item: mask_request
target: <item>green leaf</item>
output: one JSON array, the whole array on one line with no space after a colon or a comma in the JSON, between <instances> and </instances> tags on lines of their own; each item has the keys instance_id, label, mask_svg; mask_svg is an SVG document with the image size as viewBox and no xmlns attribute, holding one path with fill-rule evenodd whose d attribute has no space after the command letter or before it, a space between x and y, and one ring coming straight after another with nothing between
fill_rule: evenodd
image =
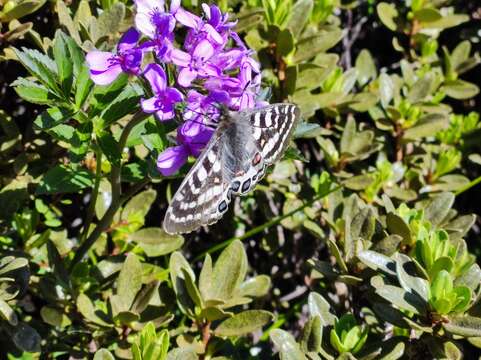
<instances>
[{"instance_id":1,"label":"green leaf","mask_svg":"<svg viewBox=\"0 0 481 360\"><path fill-rule=\"evenodd\" d=\"M143 228L135 232L129 236L130 239L138 244L149 257L155 257L168 254L178 249L183 245L184 241L183 237L179 235L171 235L166 233L163 229L151 227L152 228Z\"/></svg>"},{"instance_id":2,"label":"green leaf","mask_svg":"<svg viewBox=\"0 0 481 360\"><path fill-rule=\"evenodd\" d=\"M380 97L381 103L384 108L388 108L387 107L391 101L394 95L394 84L390 76L384 73L382 73L379 77L379 87Z\"/></svg>"},{"instance_id":3,"label":"green leaf","mask_svg":"<svg viewBox=\"0 0 481 360\"><path fill-rule=\"evenodd\" d=\"M392 4L381 2L376 6L377 13L382 23L389 29L393 31L396 31L398 22L398 19L397 19L399 15L397 10L395 6Z\"/></svg>"},{"instance_id":4,"label":"green leaf","mask_svg":"<svg viewBox=\"0 0 481 360\"><path fill-rule=\"evenodd\" d=\"M25 16L33 13L36 11L46 3L46 0L23 0L25 1L20 1L15 4L14 7L7 11L3 10L5 11L0 12L0 21L5 22L9 22L13 20L18 19ZM7 4L5 2L3 5Z\"/></svg>"},{"instance_id":5,"label":"green leaf","mask_svg":"<svg viewBox=\"0 0 481 360\"><path fill-rule=\"evenodd\" d=\"M115 360L115 358L111 353L109 350L102 348L103 349L99 349L95 354L93 360Z\"/></svg>"},{"instance_id":6,"label":"green leaf","mask_svg":"<svg viewBox=\"0 0 481 360\"><path fill-rule=\"evenodd\" d=\"M427 302L429 298L429 285L427 280L422 278L418 276L416 266L414 262L406 255L400 253L394 254L394 259L396 262L396 270L398 279L401 286L407 291L420 296L423 301Z\"/></svg>"},{"instance_id":7,"label":"green leaf","mask_svg":"<svg viewBox=\"0 0 481 360\"><path fill-rule=\"evenodd\" d=\"M465 315L467 316L449 316L447 322L443 322L443 326L448 332L465 337L481 337L481 318L472 316Z\"/></svg>"},{"instance_id":8,"label":"green leaf","mask_svg":"<svg viewBox=\"0 0 481 360\"><path fill-rule=\"evenodd\" d=\"M453 193L445 192L433 197L427 205L424 210L425 219L431 222L434 227L440 225L447 216L454 203L455 197Z\"/></svg>"},{"instance_id":9,"label":"green leaf","mask_svg":"<svg viewBox=\"0 0 481 360\"><path fill-rule=\"evenodd\" d=\"M277 40L277 44L276 51L278 56L284 56L284 57L290 54L294 48L294 39L293 35L289 29L285 29L281 31L280 30Z\"/></svg>"},{"instance_id":10,"label":"green leaf","mask_svg":"<svg viewBox=\"0 0 481 360\"><path fill-rule=\"evenodd\" d=\"M322 326L321 321L319 316L315 316L310 318L304 326L302 333L300 345L304 353L312 352L317 353L320 351L322 342Z\"/></svg>"},{"instance_id":11,"label":"green leaf","mask_svg":"<svg viewBox=\"0 0 481 360\"><path fill-rule=\"evenodd\" d=\"M373 245L372 249L382 254L390 256L391 255L398 250L399 246L401 243L403 239L400 235L393 234L385 237L385 238L378 242Z\"/></svg>"},{"instance_id":12,"label":"green leaf","mask_svg":"<svg viewBox=\"0 0 481 360\"><path fill-rule=\"evenodd\" d=\"M311 292L308 297L308 303L309 313L311 317L319 316L321 321L321 325L324 326L333 325L335 321L335 316L330 311L330 306L328 302L319 294L314 292Z\"/></svg>"},{"instance_id":13,"label":"green leaf","mask_svg":"<svg viewBox=\"0 0 481 360\"><path fill-rule=\"evenodd\" d=\"M434 8L424 8L419 10L415 11L413 15L415 19L421 22L433 22L441 19L442 17L441 13L436 9Z\"/></svg>"},{"instance_id":14,"label":"green leaf","mask_svg":"<svg viewBox=\"0 0 481 360\"><path fill-rule=\"evenodd\" d=\"M152 189L148 189L139 193L130 199L125 206L122 212L121 219L128 219L130 216L135 215L144 218L149 211L156 198L157 194L156 190Z\"/></svg>"},{"instance_id":15,"label":"green leaf","mask_svg":"<svg viewBox=\"0 0 481 360\"><path fill-rule=\"evenodd\" d=\"M455 282L455 286L465 286L469 288L474 292L479 286L481 282L481 269L478 264L474 263L469 269L465 271L456 278Z\"/></svg>"},{"instance_id":16,"label":"green leaf","mask_svg":"<svg viewBox=\"0 0 481 360\"><path fill-rule=\"evenodd\" d=\"M368 49L362 49L355 61L355 66L358 71L358 79L357 77L358 82L361 87L367 84L371 80L377 78L377 69L373 58L371 54Z\"/></svg>"},{"instance_id":17,"label":"green leaf","mask_svg":"<svg viewBox=\"0 0 481 360\"><path fill-rule=\"evenodd\" d=\"M374 270L381 270L390 275L396 276L395 268L396 264L392 259L384 255L374 251L370 250L364 250L359 252L357 256L364 264L368 266Z\"/></svg>"},{"instance_id":18,"label":"green leaf","mask_svg":"<svg viewBox=\"0 0 481 360\"><path fill-rule=\"evenodd\" d=\"M142 286L142 264L134 253L129 253L120 271L117 283L117 289L115 298L119 300L116 304L121 304L121 308L115 309L118 311L126 311L130 309L138 292L139 292Z\"/></svg>"},{"instance_id":19,"label":"green leaf","mask_svg":"<svg viewBox=\"0 0 481 360\"><path fill-rule=\"evenodd\" d=\"M479 93L479 87L475 84L462 80L455 80L453 81L447 82L442 86L441 91L445 92L447 96L451 97L455 99L462 100L471 98L475 96Z\"/></svg>"},{"instance_id":20,"label":"green leaf","mask_svg":"<svg viewBox=\"0 0 481 360\"><path fill-rule=\"evenodd\" d=\"M86 188L92 187L94 182L94 176L86 170L80 168L76 169L60 165L49 170L45 173L36 190L36 194L40 195L45 194L74 193Z\"/></svg>"},{"instance_id":21,"label":"green leaf","mask_svg":"<svg viewBox=\"0 0 481 360\"><path fill-rule=\"evenodd\" d=\"M240 241L236 240L223 251L217 260L213 269L212 278L212 298L216 299L229 300L234 294L244 280L247 270L247 257L243 246Z\"/></svg>"},{"instance_id":22,"label":"green leaf","mask_svg":"<svg viewBox=\"0 0 481 360\"><path fill-rule=\"evenodd\" d=\"M225 320L217 326L214 332L216 336L228 337L231 336L240 336L248 334L261 328L273 319L272 313L262 310L246 310L235 315Z\"/></svg>"},{"instance_id":23,"label":"green leaf","mask_svg":"<svg viewBox=\"0 0 481 360\"><path fill-rule=\"evenodd\" d=\"M0 318L7 321L10 325L15 326L18 324L18 318L14 311L5 301L0 298Z\"/></svg>"},{"instance_id":24,"label":"green leaf","mask_svg":"<svg viewBox=\"0 0 481 360\"><path fill-rule=\"evenodd\" d=\"M386 223L389 233L394 234L401 236L406 243L409 244L411 243L411 231L409 227L402 218L397 215L393 213L388 213L386 216Z\"/></svg>"},{"instance_id":25,"label":"green leaf","mask_svg":"<svg viewBox=\"0 0 481 360\"><path fill-rule=\"evenodd\" d=\"M350 231L352 239L356 239L360 238L367 241L371 240L375 230L375 220L373 212L371 208L367 207L359 212L353 219L350 226Z\"/></svg>"},{"instance_id":26,"label":"green leaf","mask_svg":"<svg viewBox=\"0 0 481 360\"><path fill-rule=\"evenodd\" d=\"M427 114L420 118L416 124L412 127L406 130L404 134L404 141L410 141L425 137L433 137L440 131L447 128L449 124L449 118L444 114L430 113L432 114Z\"/></svg>"},{"instance_id":27,"label":"green leaf","mask_svg":"<svg viewBox=\"0 0 481 360\"><path fill-rule=\"evenodd\" d=\"M23 99L29 102L42 105L47 104L51 104L59 99L53 94L44 86L30 80L23 78L19 78L10 85L14 87L17 94Z\"/></svg>"},{"instance_id":28,"label":"green leaf","mask_svg":"<svg viewBox=\"0 0 481 360\"><path fill-rule=\"evenodd\" d=\"M78 26L74 22L71 16L70 17L69 9L65 3L60 0L56 0L56 7L60 24L65 27L76 42L76 43L81 44L82 42L80 36Z\"/></svg>"},{"instance_id":29,"label":"green leaf","mask_svg":"<svg viewBox=\"0 0 481 360\"><path fill-rule=\"evenodd\" d=\"M281 360L306 360L306 357L300 349L299 345L291 334L283 330L279 329L275 329L270 331L269 335L272 341L276 347L279 351Z\"/></svg>"},{"instance_id":30,"label":"green leaf","mask_svg":"<svg viewBox=\"0 0 481 360\"><path fill-rule=\"evenodd\" d=\"M58 30L55 35L53 47L53 51L54 57L57 67L57 71L59 78L60 83L64 92L64 94L68 95L71 89L73 81L73 64L68 48L67 44L65 40L65 35L62 31Z\"/></svg>"},{"instance_id":31,"label":"green leaf","mask_svg":"<svg viewBox=\"0 0 481 360\"><path fill-rule=\"evenodd\" d=\"M311 15L314 5L313 0L300 0L296 1L291 10L289 20L287 24L287 28L290 29L295 38L298 38L302 31L306 25Z\"/></svg>"},{"instance_id":32,"label":"green leaf","mask_svg":"<svg viewBox=\"0 0 481 360\"><path fill-rule=\"evenodd\" d=\"M139 104L140 97L143 93L140 87L136 84L129 84L123 88L123 90L113 100L109 102L100 115L102 121L101 128L106 128L113 123L118 120L131 113L138 108Z\"/></svg>"},{"instance_id":33,"label":"green leaf","mask_svg":"<svg viewBox=\"0 0 481 360\"><path fill-rule=\"evenodd\" d=\"M177 348L175 349L174 349L169 352L166 360L196 360L199 358L198 357L194 350L189 348Z\"/></svg>"},{"instance_id":34,"label":"green leaf","mask_svg":"<svg viewBox=\"0 0 481 360\"><path fill-rule=\"evenodd\" d=\"M239 295L242 297L260 297L265 296L268 292L271 285L271 281L269 276L265 275L260 275L249 279L241 284L239 288Z\"/></svg>"},{"instance_id":35,"label":"green leaf","mask_svg":"<svg viewBox=\"0 0 481 360\"><path fill-rule=\"evenodd\" d=\"M184 276L184 270L188 271L191 275L191 278L195 280L195 275L189 264L180 252L175 252L171 255L169 265L171 281L178 300L179 307L183 313L191 317L195 317L194 307L194 303L191 298L189 294Z\"/></svg>"},{"instance_id":36,"label":"green leaf","mask_svg":"<svg viewBox=\"0 0 481 360\"><path fill-rule=\"evenodd\" d=\"M376 289L376 293L383 298L394 305L402 310L406 310L411 312L415 314L424 314L426 310L425 303L420 301L420 297L406 291L402 288L392 285L386 284L384 279L380 276L375 276L371 278L371 285Z\"/></svg>"},{"instance_id":37,"label":"green leaf","mask_svg":"<svg viewBox=\"0 0 481 360\"><path fill-rule=\"evenodd\" d=\"M97 136L98 143L103 153L107 158L112 165L116 166L120 165L122 155L117 142L114 137L110 132L105 131L101 134Z\"/></svg>"},{"instance_id":38,"label":"green leaf","mask_svg":"<svg viewBox=\"0 0 481 360\"><path fill-rule=\"evenodd\" d=\"M37 77L42 84L51 90L57 95L63 95L57 83L57 76L58 76L55 62L47 56L36 50L33 50L22 48L22 51L16 49L15 53L17 57L22 64L33 76Z\"/></svg>"},{"instance_id":39,"label":"green leaf","mask_svg":"<svg viewBox=\"0 0 481 360\"><path fill-rule=\"evenodd\" d=\"M444 270L450 273L454 266L453 260L450 257L444 256L441 257L437 258L434 262L429 271L429 275L431 279L435 277L436 274L442 270Z\"/></svg>"},{"instance_id":40,"label":"green leaf","mask_svg":"<svg viewBox=\"0 0 481 360\"><path fill-rule=\"evenodd\" d=\"M68 121L77 113L71 109L67 109L56 107L50 107L35 118L34 124L36 128L42 130L46 130Z\"/></svg>"},{"instance_id":41,"label":"green leaf","mask_svg":"<svg viewBox=\"0 0 481 360\"><path fill-rule=\"evenodd\" d=\"M95 42L101 38L110 34L115 33L119 30L122 22L125 17L126 10L125 5L121 2L115 2L110 8L102 12L98 18L97 23L97 30L94 35L93 39Z\"/></svg>"},{"instance_id":42,"label":"green leaf","mask_svg":"<svg viewBox=\"0 0 481 360\"><path fill-rule=\"evenodd\" d=\"M407 96L408 101L413 104L416 103L421 102L431 93L434 81L434 77L430 72L423 77L417 80L412 86Z\"/></svg>"},{"instance_id":43,"label":"green leaf","mask_svg":"<svg viewBox=\"0 0 481 360\"><path fill-rule=\"evenodd\" d=\"M452 67L456 70L466 61L467 61L471 52L471 44L469 40L464 40L457 45L453 51L450 58L451 58L451 63Z\"/></svg>"},{"instance_id":44,"label":"green leaf","mask_svg":"<svg viewBox=\"0 0 481 360\"><path fill-rule=\"evenodd\" d=\"M90 77L90 71L87 65L83 64L79 70L79 73L76 78L75 89L75 104L77 108L81 108L84 104L93 87L94 83L92 81Z\"/></svg>"},{"instance_id":45,"label":"green leaf","mask_svg":"<svg viewBox=\"0 0 481 360\"><path fill-rule=\"evenodd\" d=\"M201 272L199 278L199 290L202 295L203 299L208 299L212 298L211 294L212 284L212 274L213 270L212 263L212 258L208 253L205 258Z\"/></svg>"},{"instance_id":46,"label":"green leaf","mask_svg":"<svg viewBox=\"0 0 481 360\"><path fill-rule=\"evenodd\" d=\"M322 33L305 38L299 41L297 45L297 50L294 56L293 62L300 63L304 61L314 57L320 53L326 51L334 46L342 39L343 35L342 30L334 30Z\"/></svg>"},{"instance_id":47,"label":"green leaf","mask_svg":"<svg viewBox=\"0 0 481 360\"><path fill-rule=\"evenodd\" d=\"M446 29L448 28L457 26L465 22L469 21L469 16L464 14L449 14L447 15L443 15L441 19L434 21L423 23L423 27L425 28L432 29Z\"/></svg>"},{"instance_id":48,"label":"green leaf","mask_svg":"<svg viewBox=\"0 0 481 360\"><path fill-rule=\"evenodd\" d=\"M53 326L63 328L71 324L71 321L68 316L64 314L61 310L52 307L44 306L40 309L40 314L44 322Z\"/></svg>"},{"instance_id":49,"label":"green leaf","mask_svg":"<svg viewBox=\"0 0 481 360\"><path fill-rule=\"evenodd\" d=\"M96 310L92 302L86 294L80 293L77 298L76 303L77 309L82 315L86 320L99 325L107 327L111 325L107 323L98 316L96 314Z\"/></svg>"}]
</instances>

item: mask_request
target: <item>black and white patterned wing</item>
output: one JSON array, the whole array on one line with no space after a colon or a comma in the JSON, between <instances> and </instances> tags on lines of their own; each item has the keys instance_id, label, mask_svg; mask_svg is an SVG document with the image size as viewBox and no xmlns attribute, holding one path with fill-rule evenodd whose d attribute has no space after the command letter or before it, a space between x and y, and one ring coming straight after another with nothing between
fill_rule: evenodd
<instances>
[{"instance_id":1,"label":"black and white patterned wing","mask_svg":"<svg viewBox=\"0 0 481 360\"><path fill-rule=\"evenodd\" d=\"M220 138L218 134L214 133L213 137L186 176L172 199L164 218L163 227L166 232L171 234L191 232L199 227L208 223L204 211L209 209L219 202L225 186L225 182L223 178L221 159L221 147Z\"/></svg>"},{"instance_id":2,"label":"black and white patterned wing","mask_svg":"<svg viewBox=\"0 0 481 360\"><path fill-rule=\"evenodd\" d=\"M300 118L300 110L295 104L280 103L270 105L261 109L246 111L244 115L248 116L253 127L254 138L258 145L263 157L264 162L269 166L279 160L289 144L290 139Z\"/></svg>"},{"instance_id":3,"label":"black and white patterned wing","mask_svg":"<svg viewBox=\"0 0 481 360\"><path fill-rule=\"evenodd\" d=\"M186 176L173 198L166 213L163 224L164 230L170 234L190 232L204 225L209 225L218 221L227 210L233 194L244 194L250 191L260 177L259 173L264 170L264 165L259 155L259 151L252 137L246 133L247 128L240 123L232 122L229 126L218 129L204 151Z\"/></svg>"}]
</instances>

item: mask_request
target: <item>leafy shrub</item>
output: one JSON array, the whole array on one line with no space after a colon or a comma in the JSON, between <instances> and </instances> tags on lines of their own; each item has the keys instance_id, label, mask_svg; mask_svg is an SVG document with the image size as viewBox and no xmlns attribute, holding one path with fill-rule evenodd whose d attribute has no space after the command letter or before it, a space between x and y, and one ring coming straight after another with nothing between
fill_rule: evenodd
<instances>
[{"instance_id":1,"label":"leafy shrub","mask_svg":"<svg viewBox=\"0 0 481 360\"><path fill-rule=\"evenodd\" d=\"M475 1L396 1L278 0L218 1L217 6L236 20L234 29L242 39L253 76L237 93L226 91L230 99L250 90L246 108L255 102L296 102L304 117L295 132L296 141L255 190L235 203L219 224L185 236L167 234L159 225L170 198L193 162L185 154L170 167L172 150L192 144L177 134L190 107L175 100L175 121L159 121L140 101L159 95L141 75L138 63L101 86L87 55L100 50L119 57L115 46L134 24L139 8L128 1L11 1L0 3L2 84L0 118L0 204L0 347L5 358L184 359L327 359L470 358L478 355L481 344L479 241L478 203L480 175L479 66L477 22L480 10ZM178 85L179 62L159 61L160 53L142 52L143 69L154 62L156 73L185 97L188 89L207 96L210 85L203 81ZM184 18L167 38L179 50L198 29ZM209 19L215 9L184 1L181 8ZM236 48L241 42L229 33L228 48ZM263 89L254 64L260 63ZM176 10L175 1L168 4L172 17ZM209 110L217 114L218 106L211 101ZM235 110L244 106L231 102L226 105Z\"/></svg>"}]
</instances>

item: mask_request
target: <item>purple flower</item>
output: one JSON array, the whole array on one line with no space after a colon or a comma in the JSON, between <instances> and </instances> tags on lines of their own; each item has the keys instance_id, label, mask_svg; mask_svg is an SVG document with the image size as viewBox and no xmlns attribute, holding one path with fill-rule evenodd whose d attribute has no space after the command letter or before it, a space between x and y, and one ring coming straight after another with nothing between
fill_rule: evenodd
<instances>
[{"instance_id":1,"label":"purple flower","mask_svg":"<svg viewBox=\"0 0 481 360\"><path fill-rule=\"evenodd\" d=\"M136 47L140 34L134 28L130 28L121 38L118 43L116 53L107 52L95 50L89 52L86 56L86 60L89 66L92 80L99 85L107 85L114 81L120 73L124 72L136 75L140 72L140 67L142 59L142 50Z\"/></svg>"},{"instance_id":2,"label":"purple flower","mask_svg":"<svg viewBox=\"0 0 481 360\"><path fill-rule=\"evenodd\" d=\"M212 135L213 130L198 122L187 120L182 126L178 128L177 140L180 145L167 148L157 157L157 167L160 173L165 176L170 176L179 170L186 162L189 156L193 156L197 157L210 139Z\"/></svg>"},{"instance_id":3,"label":"purple flower","mask_svg":"<svg viewBox=\"0 0 481 360\"><path fill-rule=\"evenodd\" d=\"M203 40L208 40L214 48L219 49L223 48L227 41L227 34L222 35L209 23L204 22L201 18L181 8L180 8L175 11L175 17L178 22L190 29L187 34L184 44L184 48L188 51L192 50Z\"/></svg>"},{"instance_id":4,"label":"purple flower","mask_svg":"<svg viewBox=\"0 0 481 360\"><path fill-rule=\"evenodd\" d=\"M183 144L178 146L170 147L165 150L158 156L156 165L160 173L165 176L169 176L175 173L187 160L189 155L187 149Z\"/></svg>"},{"instance_id":5,"label":"purple flower","mask_svg":"<svg viewBox=\"0 0 481 360\"><path fill-rule=\"evenodd\" d=\"M223 15L218 6L214 5L208 5L203 2L202 7L208 21L208 24L212 26L216 31L220 33L227 32L237 24L238 21L228 22L228 14Z\"/></svg>"},{"instance_id":6,"label":"purple flower","mask_svg":"<svg viewBox=\"0 0 481 360\"><path fill-rule=\"evenodd\" d=\"M165 11L165 0L135 0L136 10L135 23L138 30L153 40L158 35L167 36L168 34L172 34L175 27L175 19L171 13ZM179 1L171 1L171 10L179 7Z\"/></svg>"},{"instance_id":7,"label":"purple flower","mask_svg":"<svg viewBox=\"0 0 481 360\"><path fill-rule=\"evenodd\" d=\"M181 50L174 49L171 54L173 63L179 66L181 69L178 76L178 83L184 87L189 87L194 80L198 77L216 76L219 75L219 70L209 61L215 52L214 48L208 40L204 39L192 50L192 55Z\"/></svg>"},{"instance_id":8,"label":"purple flower","mask_svg":"<svg viewBox=\"0 0 481 360\"><path fill-rule=\"evenodd\" d=\"M154 94L152 98L141 100L141 106L144 112L149 113L155 113L161 121L171 119L175 116L175 104L182 101L183 97L179 90L167 86L167 79L164 71L159 64L150 64L145 68L144 76L149 82Z\"/></svg>"}]
</instances>

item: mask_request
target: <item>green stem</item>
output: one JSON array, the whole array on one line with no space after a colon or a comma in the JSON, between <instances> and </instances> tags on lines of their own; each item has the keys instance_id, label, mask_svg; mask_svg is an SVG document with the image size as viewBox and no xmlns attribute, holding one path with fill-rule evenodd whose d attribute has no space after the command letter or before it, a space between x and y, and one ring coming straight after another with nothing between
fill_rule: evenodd
<instances>
[{"instance_id":1,"label":"green stem","mask_svg":"<svg viewBox=\"0 0 481 360\"><path fill-rule=\"evenodd\" d=\"M455 194L456 196L461 194L466 191L475 186L481 182L481 176L473 180L469 183L460 189L455 192Z\"/></svg>"},{"instance_id":2,"label":"green stem","mask_svg":"<svg viewBox=\"0 0 481 360\"><path fill-rule=\"evenodd\" d=\"M254 235L281 222L283 220L291 216L307 207L312 205L313 203L338 190L342 187L338 186L325 192L317 195L314 198L295 209L285 214L278 216L267 222L248 231L244 234L240 236L233 237L223 242L212 247L208 250L202 253L193 260L195 261L201 260L206 254L211 254L219 251L223 249L236 240L241 240L241 241Z\"/></svg>"},{"instance_id":3,"label":"green stem","mask_svg":"<svg viewBox=\"0 0 481 360\"><path fill-rule=\"evenodd\" d=\"M80 235L81 242L84 241L87 236L90 226L94 216L96 202L97 200L101 178L102 153L100 147L97 145L95 145L95 152L96 166L95 181L90 200L89 207L87 211L87 214L84 226L81 236Z\"/></svg>"},{"instance_id":4,"label":"green stem","mask_svg":"<svg viewBox=\"0 0 481 360\"><path fill-rule=\"evenodd\" d=\"M112 164L112 167L110 177L112 192L112 198L111 203L104 215L97 224L94 229L77 250L73 259L70 265L70 271L79 262L81 261L91 247L97 240L102 233L111 225L114 216L120 207L125 198L121 199L121 161L118 165ZM119 151L122 153L127 141L129 135L133 128L148 117L149 115L142 112L137 112L127 124L122 131L118 144Z\"/></svg>"}]
</instances>

